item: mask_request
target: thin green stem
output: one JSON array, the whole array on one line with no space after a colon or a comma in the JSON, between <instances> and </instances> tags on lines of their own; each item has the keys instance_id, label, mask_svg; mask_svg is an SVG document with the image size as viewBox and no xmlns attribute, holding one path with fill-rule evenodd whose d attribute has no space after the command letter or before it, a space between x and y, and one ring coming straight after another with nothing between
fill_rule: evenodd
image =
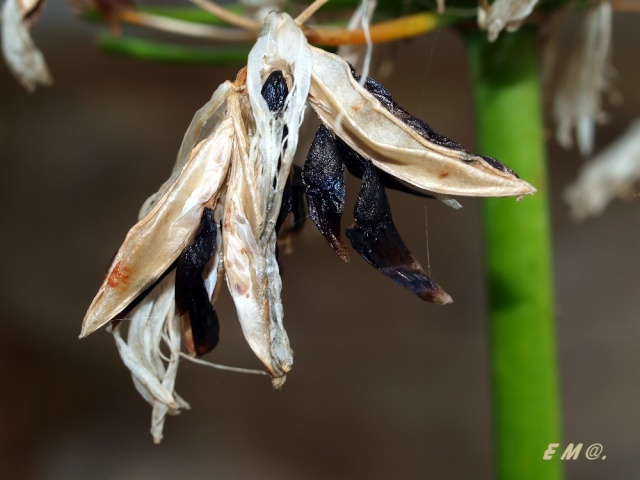
<instances>
[{"instance_id":1,"label":"thin green stem","mask_svg":"<svg viewBox=\"0 0 640 480\"><path fill-rule=\"evenodd\" d=\"M249 51L249 47L198 47L152 41L121 36L104 35L99 40L99 46L106 52L142 60L169 63L174 63L194 65L218 65L245 64Z\"/></svg>"},{"instance_id":2,"label":"thin green stem","mask_svg":"<svg viewBox=\"0 0 640 480\"><path fill-rule=\"evenodd\" d=\"M479 152L502 160L538 189L537 193L518 202L511 199L486 199L483 208L487 266L490 294L490 312L489 325L494 408L495 446L497 478L501 480L558 480L564 475L559 459L544 460L543 455L549 443L560 443L560 423L557 362L556 357L548 198L538 62L536 51L536 31L531 28L523 28L515 33L503 33L495 44L488 44L484 32L470 32L465 35L474 94Z\"/></svg>"}]
</instances>

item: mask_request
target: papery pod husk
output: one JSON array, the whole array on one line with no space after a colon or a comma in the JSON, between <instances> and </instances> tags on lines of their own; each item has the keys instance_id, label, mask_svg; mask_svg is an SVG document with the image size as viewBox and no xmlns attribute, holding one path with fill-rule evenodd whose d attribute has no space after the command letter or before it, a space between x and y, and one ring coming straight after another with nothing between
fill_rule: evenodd
<instances>
[{"instance_id":1,"label":"papery pod husk","mask_svg":"<svg viewBox=\"0 0 640 480\"><path fill-rule=\"evenodd\" d=\"M266 17L263 30L250 53L246 73L246 96L229 99L229 110L233 112L235 124L235 144L224 217L223 238L225 269L230 291L233 297L244 334L251 347L272 376L274 387L280 387L293 362L292 354L283 324L282 285L276 255L277 234L276 229L283 194L292 165L298 141L298 135L308 94L311 72L311 55L305 38L300 29L288 15L273 12ZM262 94L265 82L274 71L281 71L288 93L282 109L272 109ZM237 100L237 107L231 104Z\"/></svg>"},{"instance_id":2,"label":"papery pod husk","mask_svg":"<svg viewBox=\"0 0 640 480\"><path fill-rule=\"evenodd\" d=\"M325 125L357 152L373 162L375 166L404 182L426 191L446 195L495 197L510 196L521 196L536 192L533 187L510 172L496 168L484 158L466 151L428 141L383 107L379 101L353 78L349 64L336 56L310 46L313 56L313 70L309 101Z\"/></svg>"},{"instance_id":3,"label":"papery pod husk","mask_svg":"<svg viewBox=\"0 0 640 480\"><path fill-rule=\"evenodd\" d=\"M129 231L83 321L81 337L86 336L114 318L151 286L170 268L178 256L191 241L200 224L203 211L206 205L214 207L226 180L231 154L233 131L233 124L230 117L226 117L218 125L212 135L202 140L192 151L189 159L172 182L160 188L165 191L146 215Z\"/></svg>"}]
</instances>

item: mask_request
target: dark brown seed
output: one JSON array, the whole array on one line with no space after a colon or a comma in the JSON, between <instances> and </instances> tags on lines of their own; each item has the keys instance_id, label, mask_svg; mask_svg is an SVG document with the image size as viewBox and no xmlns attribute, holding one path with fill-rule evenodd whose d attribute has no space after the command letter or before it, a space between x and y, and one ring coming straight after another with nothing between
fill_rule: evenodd
<instances>
[{"instance_id":1,"label":"dark brown seed","mask_svg":"<svg viewBox=\"0 0 640 480\"><path fill-rule=\"evenodd\" d=\"M341 219L345 201L344 166L333 135L327 128L321 125L315 136L302 171L302 180L305 187L309 216L342 260L348 262L349 258L347 250L341 238Z\"/></svg>"},{"instance_id":2,"label":"dark brown seed","mask_svg":"<svg viewBox=\"0 0 640 480\"><path fill-rule=\"evenodd\" d=\"M365 162L361 186L354 211L355 225L347 230L346 234L355 250L369 263L385 275L409 290L422 299L437 304L445 304L453 302L451 297L434 281L429 277L402 241L392 219L389 203L382 184L371 162Z\"/></svg>"},{"instance_id":3,"label":"dark brown seed","mask_svg":"<svg viewBox=\"0 0 640 480\"><path fill-rule=\"evenodd\" d=\"M188 316L191 336L195 353L200 356L210 352L217 344L219 340L219 322L203 280L203 273L215 251L217 231L213 209L205 208L199 229L192 244L184 250L177 260L175 292L176 305L179 313Z\"/></svg>"},{"instance_id":4,"label":"dark brown seed","mask_svg":"<svg viewBox=\"0 0 640 480\"><path fill-rule=\"evenodd\" d=\"M459 144L436 132L425 122L413 116L398 104L394 100L388 90L378 82L368 77L364 84L364 88L376 98L382 105L389 112L425 139L433 143L468 154L471 162L478 161L478 157L467 150ZM479 156L485 160L487 164L496 169L513 175L519 177L511 169L497 160L490 157ZM355 73L355 70L351 66L351 72L356 81L360 81L360 76Z\"/></svg>"},{"instance_id":5,"label":"dark brown seed","mask_svg":"<svg viewBox=\"0 0 640 480\"><path fill-rule=\"evenodd\" d=\"M343 161L349 173L362 180L365 168L365 163L372 163L354 150L340 138L336 136L336 145ZM380 180L384 187L425 198L435 198L433 196L414 189L401 182L391 175L381 170L374 166Z\"/></svg>"},{"instance_id":6,"label":"dark brown seed","mask_svg":"<svg viewBox=\"0 0 640 480\"><path fill-rule=\"evenodd\" d=\"M297 165L293 165L291 172L284 190L279 214L276 225L276 230L279 238L300 231L304 225L304 221L307 215L307 210L304 198L304 186L302 180L302 168ZM293 222L282 229L285 219L291 213L293 213Z\"/></svg>"},{"instance_id":7,"label":"dark brown seed","mask_svg":"<svg viewBox=\"0 0 640 480\"><path fill-rule=\"evenodd\" d=\"M280 112L284 109L284 105L286 101L286 97L288 96L288 88L284 77L281 71L277 70L272 72L268 77L263 85L261 92L262 97L266 100L268 107L271 112Z\"/></svg>"}]
</instances>

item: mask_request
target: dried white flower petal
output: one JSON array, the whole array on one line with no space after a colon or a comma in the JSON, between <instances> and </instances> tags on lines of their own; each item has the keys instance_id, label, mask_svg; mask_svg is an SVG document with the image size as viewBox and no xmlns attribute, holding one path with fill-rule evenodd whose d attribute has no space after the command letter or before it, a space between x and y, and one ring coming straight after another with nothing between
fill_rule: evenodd
<instances>
[{"instance_id":1,"label":"dried white flower petal","mask_svg":"<svg viewBox=\"0 0 640 480\"><path fill-rule=\"evenodd\" d=\"M162 437L162 431L166 414L175 415L183 409L190 409L189 405L174 392L181 347L181 336L178 317L176 316L173 292L175 275L172 271L161 281L159 285L134 308L127 319L128 327L126 344L121 335L121 323L112 330L122 360L131 372L135 388L146 401L153 407L151 432L155 443L159 443ZM165 364L165 358L161 351L163 343L169 348L169 357Z\"/></svg>"},{"instance_id":2,"label":"dried white flower petal","mask_svg":"<svg viewBox=\"0 0 640 480\"><path fill-rule=\"evenodd\" d=\"M495 0L488 9L482 5L478 6L478 12L477 19L479 27L484 30L488 30L488 38L490 42L495 41L503 29L505 29L510 32L517 30L524 21L531 13L539 0Z\"/></svg>"},{"instance_id":3,"label":"dried white flower petal","mask_svg":"<svg viewBox=\"0 0 640 480\"><path fill-rule=\"evenodd\" d=\"M5 0L1 13L2 21L2 48L4 57L8 67L24 88L32 93L38 85L50 85L53 81L43 56L31 38L29 31L32 25L28 15L43 4L35 0L24 1L16 0Z\"/></svg>"},{"instance_id":4,"label":"dried white flower petal","mask_svg":"<svg viewBox=\"0 0 640 480\"><path fill-rule=\"evenodd\" d=\"M599 215L613 198L627 195L632 191L634 183L640 180L640 120L636 120L627 130L624 134L592 159L582 168L576 181L565 191L565 197L571 208L572 216L577 220L583 220L590 216Z\"/></svg>"},{"instance_id":5,"label":"dried white flower petal","mask_svg":"<svg viewBox=\"0 0 640 480\"><path fill-rule=\"evenodd\" d=\"M601 107L601 95L610 86L611 68L610 62L611 50L611 39L612 9L609 1L602 1L590 6L586 14L576 48L569 61L553 100L553 115L557 124L556 137L559 144L566 148L573 147L572 130L575 129L579 150L584 156L590 154L593 148L595 123L603 121L605 117Z\"/></svg>"}]
</instances>

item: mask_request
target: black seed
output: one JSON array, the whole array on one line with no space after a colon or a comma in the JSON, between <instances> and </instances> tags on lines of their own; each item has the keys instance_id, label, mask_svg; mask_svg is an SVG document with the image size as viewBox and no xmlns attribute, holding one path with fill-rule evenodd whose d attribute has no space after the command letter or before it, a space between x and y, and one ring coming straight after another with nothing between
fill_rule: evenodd
<instances>
[{"instance_id":1,"label":"black seed","mask_svg":"<svg viewBox=\"0 0 640 480\"><path fill-rule=\"evenodd\" d=\"M365 89L375 97L389 112L424 138L432 143L475 156L459 144L436 132L425 122L413 116L394 101L389 91L379 83L371 78L367 78L364 85ZM497 160L490 157L480 156L492 167L503 172L513 175L517 178L519 178L515 172ZM357 75L352 65L349 64L352 76L355 80L359 82L361 77ZM380 177L386 187L396 189L395 186L387 185L385 177ZM351 171L349 165L346 167Z\"/></svg>"},{"instance_id":2,"label":"black seed","mask_svg":"<svg viewBox=\"0 0 640 480\"><path fill-rule=\"evenodd\" d=\"M191 330L195 351L198 356L208 353L217 345L219 338L219 322L203 280L203 272L215 252L217 231L213 210L205 207L200 227L194 239L193 244L187 247L178 258L176 268L175 300L177 308L180 314L187 314L190 322Z\"/></svg>"},{"instance_id":3,"label":"black seed","mask_svg":"<svg viewBox=\"0 0 640 480\"><path fill-rule=\"evenodd\" d=\"M336 136L336 143L338 150L347 169L351 174L358 178L362 179L365 168L365 163L371 163L342 140ZM425 198L436 198L433 196L422 192L418 190L413 189L401 182L391 175L384 171L379 169L374 165L377 174L384 187Z\"/></svg>"},{"instance_id":4,"label":"black seed","mask_svg":"<svg viewBox=\"0 0 640 480\"><path fill-rule=\"evenodd\" d=\"M302 180L302 168L297 165L293 165L290 177L288 178L287 183L283 192L281 207L276 225L276 232L282 237L298 231L302 229L307 213L306 205L304 199L304 186ZM293 224L281 231L282 225L290 212L294 214Z\"/></svg>"},{"instance_id":5,"label":"black seed","mask_svg":"<svg viewBox=\"0 0 640 480\"><path fill-rule=\"evenodd\" d=\"M481 156L490 166L500 171L513 175L517 178L519 178L519 176L511 169L497 160L491 157L485 156Z\"/></svg>"},{"instance_id":6,"label":"black seed","mask_svg":"<svg viewBox=\"0 0 640 480\"><path fill-rule=\"evenodd\" d=\"M323 235L343 261L348 262L348 253L341 237L340 226L345 200L344 167L332 133L325 127L321 125L315 136L302 171L302 180L306 190L306 197L310 217Z\"/></svg>"},{"instance_id":7,"label":"black seed","mask_svg":"<svg viewBox=\"0 0 640 480\"><path fill-rule=\"evenodd\" d=\"M288 231L295 232L301 230L304 224L304 221L308 214L307 207L305 201L305 189L302 178L302 167L293 164L293 171L291 187L292 189L292 209L294 217L293 225L290 227Z\"/></svg>"},{"instance_id":8,"label":"black seed","mask_svg":"<svg viewBox=\"0 0 640 480\"><path fill-rule=\"evenodd\" d=\"M355 226L347 229L346 234L355 250L369 263L385 275L409 290L422 299L437 304L446 304L452 301L450 296L434 281L428 276L406 247L393 223L389 203L382 184L371 162L366 162L364 168L361 187L354 211Z\"/></svg>"},{"instance_id":9,"label":"black seed","mask_svg":"<svg viewBox=\"0 0 640 480\"><path fill-rule=\"evenodd\" d=\"M280 112L283 110L286 99L288 95L288 89L286 81L281 71L277 70L272 72L268 77L263 85L261 92L262 97L266 100L268 107L271 112Z\"/></svg>"},{"instance_id":10,"label":"black seed","mask_svg":"<svg viewBox=\"0 0 640 480\"><path fill-rule=\"evenodd\" d=\"M436 132L425 122L415 117L410 114L394 101L390 93L380 84L371 78L367 78L364 86L389 112L408 126L421 136L431 142L458 151L467 152L461 145Z\"/></svg>"},{"instance_id":11,"label":"black seed","mask_svg":"<svg viewBox=\"0 0 640 480\"><path fill-rule=\"evenodd\" d=\"M292 210L292 199L293 195L292 184L292 179L290 175L287 179L283 192L280 209L276 223L275 230L278 235L282 226L282 225L286 218Z\"/></svg>"}]
</instances>

